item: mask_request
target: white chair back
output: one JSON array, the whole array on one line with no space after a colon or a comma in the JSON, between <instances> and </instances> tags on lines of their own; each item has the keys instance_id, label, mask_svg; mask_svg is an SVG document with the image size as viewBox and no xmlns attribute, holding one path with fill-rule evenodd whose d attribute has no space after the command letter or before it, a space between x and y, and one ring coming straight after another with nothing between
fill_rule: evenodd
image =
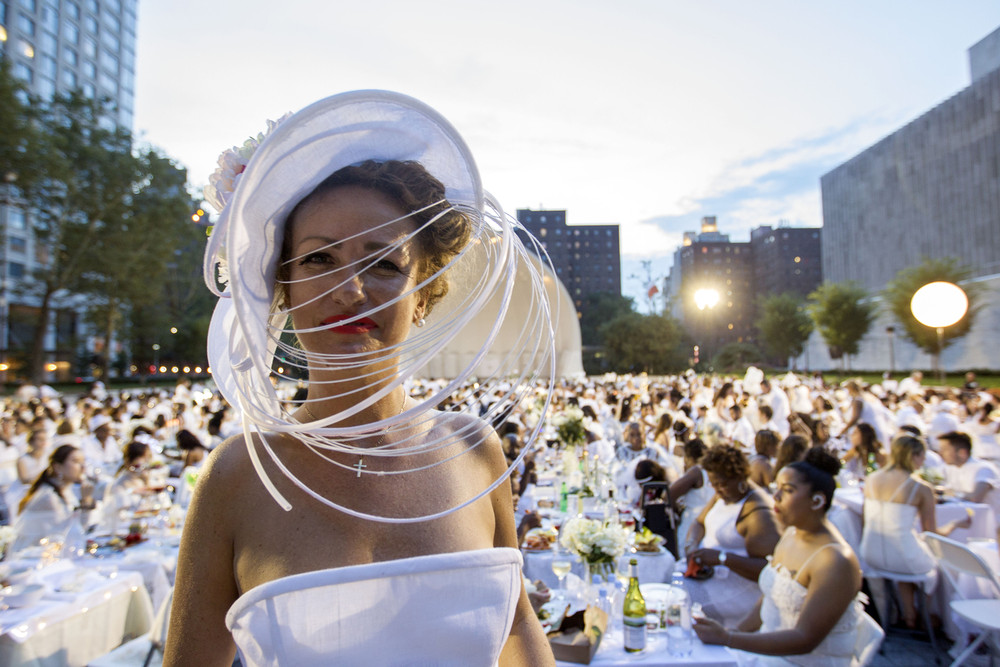
<instances>
[{"instance_id":1,"label":"white chair back","mask_svg":"<svg viewBox=\"0 0 1000 667\"><path fill-rule=\"evenodd\" d=\"M876 655L885 636L885 632L869 614L863 613L858 625L858 630L851 667L864 667L870 664Z\"/></svg>"},{"instance_id":2,"label":"white chair back","mask_svg":"<svg viewBox=\"0 0 1000 667\"><path fill-rule=\"evenodd\" d=\"M961 590L956 581L956 574L963 574L988 580L993 588L995 598L1000 596L1000 583L987 564L975 553L964 544L939 535L935 533L925 532L923 535L927 544L939 561L946 576L953 589L957 592Z\"/></svg>"}]
</instances>

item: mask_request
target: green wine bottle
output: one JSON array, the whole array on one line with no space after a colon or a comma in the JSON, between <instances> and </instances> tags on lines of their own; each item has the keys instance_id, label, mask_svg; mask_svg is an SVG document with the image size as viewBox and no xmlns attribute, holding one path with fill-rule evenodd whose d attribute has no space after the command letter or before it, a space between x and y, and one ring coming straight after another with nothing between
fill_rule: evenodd
<instances>
[{"instance_id":1,"label":"green wine bottle","mask_svg":"<svg viewBox=\"0 0 1000 667\"><path fill-rule=\"evenodd\" d=\"M627 652L639 652L645 649L646 643L646 605L639 586L637 560L633 558L629 563L629 584L625 597L623 607L624 637L624 647Z\"/></svg>"}]
</instances>

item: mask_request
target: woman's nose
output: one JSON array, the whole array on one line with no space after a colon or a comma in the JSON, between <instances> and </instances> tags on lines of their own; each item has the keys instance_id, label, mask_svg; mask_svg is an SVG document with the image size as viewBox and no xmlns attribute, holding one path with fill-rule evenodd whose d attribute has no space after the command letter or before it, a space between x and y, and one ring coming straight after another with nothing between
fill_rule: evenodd
<instances>
[{"instance_id":1,"label":"woman's nose","mask_svg":"<svg viewBox=\"0 0 1000 667\"><path fill-rule=\"evenodd\" d=\"M342 280L334 287L330 290L329 294L338 302L344 305L352 305L363 302L365 298L364 284L360 275L355 274L349 276Z\"/></svg>"}]
</instances>

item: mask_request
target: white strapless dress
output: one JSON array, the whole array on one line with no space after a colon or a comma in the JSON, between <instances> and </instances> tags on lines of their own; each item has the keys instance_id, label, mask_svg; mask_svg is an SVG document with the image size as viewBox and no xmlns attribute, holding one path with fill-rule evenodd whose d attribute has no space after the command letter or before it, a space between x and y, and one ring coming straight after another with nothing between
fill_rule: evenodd
<instances>
[{"instance_id":1,"label":"white strapless dress","mask_svg":"<svg viewBox=\"0 0 1000 667\"><path fill-rule=\"evenodd\" d=\"M298 574L262 584L242 595L232 606L225 618L246 667L332 665L415 665L494 666L510 632L521 586L521 552L512 548L492 548L483 550L438 554Z\"/></svg>"},{"instance_id":2,"label":"white strapless dress","mask_svg":"<svg viewBox=\"0 0 1000 667\"><path fill-rule=\"evenodd\" d=\"M823 641L809 654L786 656L767 656L735 650L740 667L848 667L858 664L854 657L859 651L858 643L874 643L873 650L877 650L880 632L876 624L868 617L863 608L864 597L860 594L849 606ZM761 622L760 633L775 632L794 628L804 605L807 589L798 582L781 566L775 567L769 562L759 576L759 584L763 597L760 613Z\"/></svg>"}]
</instances>

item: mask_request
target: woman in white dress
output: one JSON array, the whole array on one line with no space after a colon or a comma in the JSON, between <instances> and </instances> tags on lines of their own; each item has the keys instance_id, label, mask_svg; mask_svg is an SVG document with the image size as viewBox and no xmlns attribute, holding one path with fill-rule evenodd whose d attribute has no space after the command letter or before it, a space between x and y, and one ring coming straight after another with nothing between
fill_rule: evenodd
<instances>
[{"instance_id":1,"label":"woman in white dress","mask_svg":"<svg viewBox=\"0 0 1000 667\"><path fill-rule=\"evenodd\" d=\"M857 558L834 526L825 519L832 502L840 462L819 447L808 452L805 460L791 464L779 471L775 496L775 511L786 530L771 559L761 573L759 581L761 597L753 612L733 631L711 620L698 619L694 629L701 640L709 644L720 644L747 652L738 656L741 665L806 665L820 667L847 667L852 664L860 628L873 629L874 622L867 618L858 596L863 577ZM876 629L872 641L878 641Z\"/></svg>"},{"instance_id":2,"label":"woman in white dress","mask_svg":"<svg viewBox=\"0 0 1000 667\"><path fill-rule=\"evenodd\" d=\"M215 184L239 177L207 249L211 279L224 242L233 300L220 300L209 341L214 380L251 426L213 451L200 476L184 529L165 657L165 665L231 665L237 646L243 665L553 664L552 655L521 582L508 467L497 434L476 415L433 410L456 387L450 384L420 403L405 392L403 374L425 364L428 350L459 331L450 320L435 324L430 317L475 315L472 301L441 311L449 284L442 271L466 252L524 252L513 234L489 237L494 221L506 234L509 222L485 196L467 148L447 121L414 99L379 91L360 91L320 101L276 125L246 165L228 165ZM304 357L309 377L308 398L291 416L283 412L270 380L273 352L279 350L285 367ZM547 342L528 322L517 322L534 344ZM522 398L513 394L493 405L501 411ZM300 349L286 342L294 334Z\"/></svg>"},{"instance_id":3,"label":"woman in white dress","mask_svg":"<svg viewBox=\"0 0 1000 667\"><path fill-rule=\"evenodd\" d=\"M770 495L748 480L749 468L745 457L740 450L729 445L718 445L709 449L701 463L716 494L695 521L686 537L685 550L690 564L697 568L712 567L715 573L709 579L690 581L688 586L693 601L701 603L706 614L728 626L736 626L752 608L758 596L756 580L780 538Z\"/></svg>"},{"instance_id":4,"label":"woman in white dress","mask_svg":"<svg viewBox=\"0 0 1000 667\"><path fill-rule=\"evenodd\" d=\"M950 522L939 529L936 524L936 506L934 492L930 485L914 474L924 465L927 449L922 439L909 435L901 435L892 442L890 465L868 477L864 488L863 527L859 554L867 565L884 571L912 575L926 574L931 578L936 568L936 560L922 538L921 532L935 532L947 537L955 528L965 528L972 524L970 517ZM916 610L914 602L915 584L900 581L899 586L904 624L911 628L916 625ZM919 516L920 532L915 527Z\"/></svg>"}]
</instances>

